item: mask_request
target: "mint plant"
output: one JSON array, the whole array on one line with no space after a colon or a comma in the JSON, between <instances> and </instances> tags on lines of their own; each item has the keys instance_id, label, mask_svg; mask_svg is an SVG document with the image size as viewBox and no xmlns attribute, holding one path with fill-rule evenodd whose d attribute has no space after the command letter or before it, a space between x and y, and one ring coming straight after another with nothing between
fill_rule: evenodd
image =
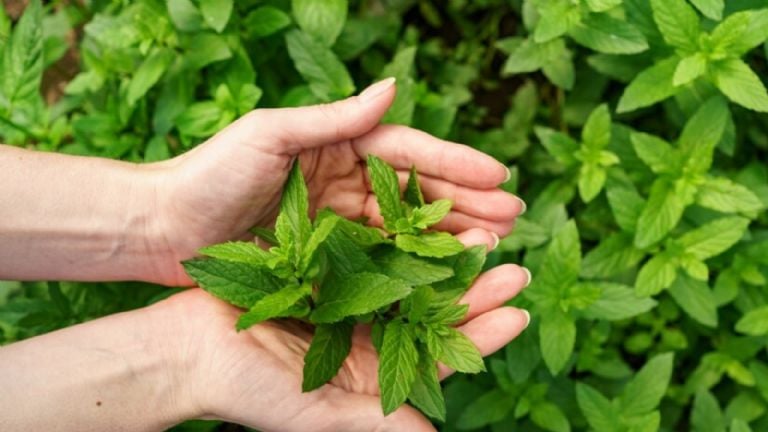
<instances>
[{"instance_id":1,"label":"mint plant","mask_svg":"<svg viewBox=\"0 0 768 432\"><path fill-rule=\"evenodd\" d=\"M425 204L415 167L411 171L403 198L395 169L371 154L367 162L372 185L383 216L385 232L338 216L330 209L322 209L311 222L307 188L298 162L294 163L286 182L273 234L265 235L275 243L268 251L251 242L231 242L208 246L199 251L207 257L183 262L186 271L204 290L236 306L249 309L238 318L236 329L243 330L267 320L279 318L297 319L316 325L315 333L305 358L303 391L311 391L332 380L350 352L353 326L360 323L371 325L374 345L379 355L379 380L383 412L389 414L407 401L437 420L445 420L445 404L440 387L436 363L441 362L460 372L475 373L485 370L482 357L470 340L453 327L466 316L468 306L456 304L481 270L485 261L485 247L466 248L450 233L427 230L448 215L452 204L448 199Z\"/></svg>"}]
</instances>

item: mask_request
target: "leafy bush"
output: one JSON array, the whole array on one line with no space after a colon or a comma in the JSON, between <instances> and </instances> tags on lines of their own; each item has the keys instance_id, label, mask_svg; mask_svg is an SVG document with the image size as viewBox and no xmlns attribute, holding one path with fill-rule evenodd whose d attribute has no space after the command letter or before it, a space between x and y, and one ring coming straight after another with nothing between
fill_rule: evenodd
<instances>
[{"instance_id":1,"label":"leafy bush","mask_svg":"<svg viewBox=\"0 0 768 432\"><path fill-rule=\"evenodd\" d=\"M488 257L487 265L520 261L533 271L535 281L513 304L533 311L531 328L486 363L490 372L474 377L452 377L446 385L447 418L441 429L646 431L655 430L743 431L768 429L768 361L765 350L768 327L768 231L765 210L768 205L768 96L764 82L768 72L768 6L764 0L579 0L369 0L291 0L188 0L113 2L95 0L84 6L61 4L43 9L35 0L12 29L6 13L0 14L1 89L0 134L5 142L47 150L150 162L182 153L253 107L292 106L333 100L349 95L378 77L397 76L398 96L385 121L412 125L436 135L476 146L511 166L514 176L506 186L532 204L511 235ZM146 303L169 293L156 287L59 283L0 284L0 340L6 343L86 319ZM60 78L67 65L77 65L77 75Z\"/></svg>"}]
</instances>

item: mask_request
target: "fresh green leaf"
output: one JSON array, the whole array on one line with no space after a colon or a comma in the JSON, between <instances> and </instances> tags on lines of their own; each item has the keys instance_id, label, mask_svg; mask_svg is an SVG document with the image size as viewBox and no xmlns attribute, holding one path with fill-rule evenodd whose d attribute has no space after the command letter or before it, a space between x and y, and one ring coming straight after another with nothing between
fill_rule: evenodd
<instances>
[{"instance_id":1,"label":"fresh green leaf","mask_svg":"<svg viewBox=\"0 0 768 432\"><path fill-rule=\"evenodd\" d=\"M327 281L321 289L317 306L310 318L315 323L328 323L337 322L347 317L368 313L390 304L407 296L411 291L411 287L401 280L390 278L381 274L369 273L359 273L331 281Z\"/></svg>"},{"instance_id":2,"label":"fresh green leaf","mask_svg":"<svg viewBox=\"0 0 768 432\"><path fill-rule=\"evenodd\" d=\"M573 318L557 308L548 312L540 317L541 321L539 329L540 343L542 356L551 374L556 375L561 372L572 355L575 343L576 333L576 326Z\"/></svg>"},{"instance_id":3,"label":"fresh green leaf","mask_svg":"<svg viewBox=\"0 0 768 432\"><path fill-rule=\"evenodd\" d=\"M441 221L450 211L453 204L452 201L445 199L441 199L414 209L410 217L411 225L417 228L425 229Z\"/></svg>"},{"instance_id":4,"label":"fresh green leaf","mask_svg":"<svg viewBox=\"0 0 768 432\"><path fill-rule=\"evenodd\" d=\"M373 155L369 155L367 161L372 187L378 203L381 214L384 220L384 226L388 231L393 232L396 228L396 222L405 216L401 201L400 194L399 180L396 173L393 168L379 158Z\"/></svg>"},{"instance_id":5,"label":"fresh green leaf","mask_svg":"<svg viewBox=\"0 0 768 432\"><path fill-rule=\"evenodd\" d=\"M718 320L717 307L712 291L705 282L693 278L684 274L680 274L669 288L670 293L674 299L687 314L703 325L716 328Z\"/></svg>"},{"instance_id":6,"label":"fresh green leaf","mask_svg":"<svg viewBox=\"0 0 768 432\"><path fill-rule=\"evenodd\" d=\"M642 33L629 23L615 18L608 14L600 13L590 15L571 28L569 34L578 43L599 52L607 54L634 54L647 50L649 46Z\"/></svg>"},{"instance_id":7,"label":"fresh green leaf","mask_svg":"<svg viewBox=\"0 0 768 432\"><path fill-rule=\"evenodd\" d=\"M23 14L14 28L10 38L5 47L3 58L2 93L7 103L13 103L13 101L27 101L38 93L41 83L43 71L43 10L40 0L32 0L25 9Z\"/></svg>"},{"instance_id":8,"label":"fresh green leaf","mask_svg":"<svg viewBox=\"0 0 768 432\"><path fill-rule=\"evenodd\" d=\"M308 84L313 94L322 101L331 101L349 96L354 92L355 86L345 66L331 50L306 33L294 29L286 34L286 41L288 52L296 68Z\"/></svg>"},{"instance_id":9,"label":"fresh green leaf","mask_svg":"<svg viewBox=\"0 0 768 432\"><path fill-rule=\"evenodd\" d=\"M261 38L269 36L287 27L291 24L291 20L290 16L281 10L272 6L266 5L255 9L248 14L244 19L244 26L248 34L255 38Z\"/></svg>"},{"instance_id":10,"label":"fresh green leaf","mask_svg":"<svg viewBox=\"0 0 768 432\"><path fill-rule=\"evenodd\" d=\"M673 83L673 76L679 62L678 57L671 57L658 62L638 74L625 89L619 101L616 111L622 113L633 111L637 109L649 106L666 99L675 94L677 90Z\"/></svg>"},{"instance_id":11,"label":"fresh green leaf","mask_svg":"<svg viewBox=\"0 0 768 432\"><path fill-rule=\"evenodd\" d=\"M645 297L654 295L669 287L675 280L677 276L677 266L673 258L663 252L652 257L649 261L645 263L639 272L635 284L635 289L638 296Z\"/></svg>"},{"instance_id":12,"label":"fresh green leaf","mask_svg":"<svg viewBox=\"0 0 768 432\"><path fill-rule=\"evenodd\" d=\"M700 53L696 53L682 59L678 64L675 71L673 79L673 86L680 86L688 84L705 74L707 65L707 60L705 56Z\"/></svg>"},{"instance_id":13,"label":"fresh green leaf","mask_svg":"<svg viewBox=\"0 0 768 432\"><path fill-rule=\"evenodd\" d=\"M414 207L420 207L425 205L425 201L419 182L419 177L415 166L412 166L410 170L405 192L404 195L404 200L410 205Z\"/></svg>"},{"instance_id":14,"label":"fresh green leaf","mask_svg":"<svg viewBox=\"0 0 768 432\"><path fill-rule=\"evenodd\" d=\"M408 399L413 405L430 417L443 422L445 421L446 413L446 409L445 402L439 380L436 362L424 350L420 351L419 360L416 377L413 383Z\"/></svg>"},{"instance_id":15,"label":"fresh green leaf","mask_svg":"<svg viewBox=\"0 0 768 432\"><path fill-rule=\"evenodd\" d=\"M308 0L291 0L292 12L299 26L304 32L320 42L326 47L331 47L334 43L341 32L347 17L348 4L347 0L326 0L322 1Z\"/></svg>"},{"instance_id":16,"label":"fresh green leaf","mask_svg":"<svg viewBox=\"0 0 768 432\"><path fill-rule=\"evenodd\" d=\"M588 306L583 312L587 316L597 319L610 320L624 320L644 313L654 308L658 304L655 300L645 297L638 297L634 290L630 287L619 284L602 282L598 283L601 290L601 295L596 301Z\"/></svg>"},{"instance_id":17,"label":"fresh green leaf","mask_svg":"<svg viewBox=\"0 0 768 432\"><path fill-rule=\"evenodd\" d=\"M242 308L249 308L255 303L267 295L274 292L278 289L277 281L261 268L241 263L212 259L194 259L183 262L184 269L193 280L203 289L216 297Z\"/></svg>"},{"instance_id":18,"label":"fresh green leaf","mask_svg":"<svg viewBox=\"0 0 768 432\"><path fill-rule=\"evenodd\" d=\"M762 201L751 191L747 187L723 177L708 177L699 189L696 198L697 205L724 213L736 213L757 211L765 207Z\"/></svg>"},{"instance_id":19,"label":"fresh green leaf","mask_svg":"<svg viewBox=\"0 0 768 432\"><path fill-rule=\"evenodd\" d=\"M746 313L736 324L735 328L738 332L750 335L760 336L768 334L768 306L764 306L752 310Z\"/></svg>"},{"instance_id":20,"label":"fresh green leaf","mask_svg":"<svg viewBox=\"0 0 768 432\"><path fill-rule=\"evenodd\" d=\"M558 406L551 402L545 401L541 401L533 406L531 409L531 420L537 425L543 429L555 432L570 432L571 429L569 420Z\"/></svg>"},{"instance_id":21,"label":"fresh green leaf","mask_svg":"<svg viewBox=\"0 0 768 432\"><path fill-rule=\"evenodd\" d=\"M717 400L711 392L704 390L699 390L696 394L691 415L691 425L693 430L697 432L725 432L725 422L721 408Z\"/></svg>"},{"instance_id":22,"label":"fresh green leaf","mask_svg":"<svg viewBox=\"0 0 768 432\"><path fill-rule=\"evenodd\" d=\"M269 252L262 249L253 242L227 242L202 248L199 252L204 255L221 260L244 263L259 266L265 265L267 261L271 256Z\"/></svg>"},{"instance_id":23,"label":"fresh green leaf","mask_svg":"<svg viewBox=\"0 0 768 432\"><path fill-rule=\"evenodd\" d=\"M457 371L467 373L477 373L485 371L485 366L481 355L477 348L469 338L459 331L453 328L447 328L446 334L440 337L441 353L438 359L447 366Z\"/></svg>"},{"instance_id":24,"label":"fresh green leaf","mask_svg":"<svg viewBox=\"0 0 768 432\"><path fill-rule=\"evenodd\" d=\"M700 31L700 20L694 9L684 0L651 0L651 4L653 12L653 17L665 41L669 44L687 54L697 51Z\"/></svg>"},{"instance_id":25,"label":"fresh green leaf","mask_svg":"<svg viewBox=\"0 0 768 432\"><path fill-rule=\"evenodd\" d=\"M309 237L303 250L303 254L299 270L303 272L309 267L320 246L328 237L336 227L341 218L335 214L331 214L327 217L323 218L320 222L314 229Z\"/></svg>"},{"instance_id":26,"label":"fresh green leaf","mask_svg":"<svg viewBox=\"0 0 768 432\"><path fill-rule=\"evenodd\" d=\"M728 59L712 64L715 84L730 100L749 109L762 112L768 112L768 91L758 76L746 63L739 59Z\"/></svg>"},{"instance_id":27,"label":"fresh green leaf","mask_svg":"<svg viewBox=\"0 0 768 432\"><path fill-rule=\"evenodd\" d=\"M230 19L232 13L234 0L199 0L200 11L204 20L209 27L220 33L223 31Z\"/></svg>"},{"instance_id":28,"label":"fresh green leaf","mask_svg":"<svg viewBox=\"0 0 768 432\"><path fill-rule=\"evenodd\" d=\"M236 326L237 330L243 330L267 320L274 318L283 316L288 310L309 293L304 286L294 285L290 285L266 296L257 301L250 309L239 317Z\"/></svg>"},{"instance_id":29,"label":"fresh green leaf","mask_svg":"<svg viewBox=\"0 0 768 432\"><path fill-rule=\"evenodd\" d=\"M145 95L147 91L157 83L170 64L174 57L173 52L168 49L158 49L147 58L141 65L133 77L128 88L127 100L130 105L134 104Z\"/></svg>"},{"instance_id":30,"label":"fresh green leaf","mask_svg":"<svg viewBox=\"0 0 768 432\"><path fill-rule=\"evenodd\" d=\"M613 431L619 420L616 410L613 404L599 392L592 387L586 384L578 383L576 387L577 402L589 425L597 432L606 432Z\"/></svg>"},{"instance_id":31,"label":"fresh green leaf","mask_svg":"<svg viewBox=\"0 0 768 432\"><path fill-rule=\"evenodd\" d=\"M729 249L742 238L751 220L740 217L724 217L713 221L687 233L679 238L679 242L685 249L686 253L700 260L704 260L720 254Z\"/></svg>"},{"instance_id":32,"label":"fresh green leaf","mask_svg":"<svg viewBox=\"0 0 768 432\"><path fill-rule=\"evenodd\" d=\"M675 184L671 184L668 180L661 178L652 185L649 198L638 220L635 239L636 248L644 249L664 239L673 228L678 224L686 205L686 196L679 193Z\"/></svg>"},{"instance_id":33,"label":"fresh green leaf","mask_svg":"<svg viewBox=\"0 0 768 432\"><path fill-rule=\"evenodd\" d=\"M397 235L395 242L396 246L400 249L407 252L411 252L424 257L434 257L438 258L455 255L461 252L464 248L463 244L450 234L443 232L431 232L419 235L401 234Z\"/></svg>"},{"instance_id":34,"label":"fresh green leaf","mask_svg":"<svg viewBox=\"0 0 768 432\"><path fill-rule=\"evenodd\" d=\"M451 267L433 262L425 259L419 258L395 248L388 248L381 253L375 256L373 260L380 272L391 278L400 279L413 286L426 285L441 281L454 276L454 271Z\"/></svg>"},{"instance_id":35,"label":"fresh green leaf","mask_svg":"<svg viewBox=\"0 0 768 432\"><path fill-rule=\"evenodd\" d=\"M385 415L389 414L405 402L411 391L418 372L417 366L419 357L413 338L405 324L399 321L391 321L385 326L379 361L378 379L380 387L382 408Z\"/></svg>"},{"instance_id":36,"label":"fresh green leaf","mask_svg":"<svg viewBox=\"0 0 768 432\"><path fill-rule=\"evenodd\" d=\"M309 348L304 359L302 391L307 392L320 387L329 381L335 376L350 352L353 326L345 322L317 326Z\"/></svg>"},{"instance_id":37,"label":"fresh green leaf","mask_svg":"<svg viewBox=\"0 0 768 432\"><path fill-rule=\"evenodd\" d=\"M620 397L621 414L628 417L648 413L656 408L665 394L670 381L673 365L674 358L672 353L658 354L648 361L626 385Z\"/></svg>"}]
</instances>

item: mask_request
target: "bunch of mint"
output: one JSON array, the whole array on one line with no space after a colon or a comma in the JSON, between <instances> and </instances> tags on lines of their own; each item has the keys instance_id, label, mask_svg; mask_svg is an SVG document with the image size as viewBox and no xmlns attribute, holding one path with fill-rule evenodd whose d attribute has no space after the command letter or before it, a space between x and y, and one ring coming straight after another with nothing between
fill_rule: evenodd
<instances>
[{"instance_id":1,"label":"bunch of mint","mask_svg":"<svg viewBox=\"0 0 768 432\"><path fill-rule=\"evenodd\" d=\"M403 198L395 170L377 157L369 156L367 162L372 184L384 221L382 230L340 217L329 209L319 211L313 223L309 218L308 193L298 162L294 164L286 184L274 230L256 229L257 236L274 245L268 251L251 242L230 242L206 247L199 252L207 257L183 262L187 273L207 292L236 306L249 309L239 317L236 328L242 330L271 318L297 318L315 325L315 333L305 359L302 390L310 391L322 386L335 376L350 351L353 327L357 324L372 325L372 341L380 357L378 374L383 412L388 415L408 400L430 417L444 421L446 412L436 365L438 361L460 372L475 373L485 370L482 357L471 341L453 327L465 317L469 306L456 304L481 270L485 261L485 247L466 248L450 233L427 230L448 215L452 204L448 199L426 204L421 191L416 171L412 168Z\"/></svg>"}]
</instances>

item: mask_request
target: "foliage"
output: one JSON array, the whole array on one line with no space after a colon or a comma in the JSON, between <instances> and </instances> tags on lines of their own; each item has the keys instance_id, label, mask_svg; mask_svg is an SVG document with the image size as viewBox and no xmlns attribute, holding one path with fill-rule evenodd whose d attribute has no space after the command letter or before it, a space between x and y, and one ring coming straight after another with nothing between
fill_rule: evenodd
<instances>
[{"instance_id":1,"label":"foliage","mask_svg":"<svg viewBox=\"0 0 768 432\"><path fill-rule=\"evenodd\" d=\"M277 0L141 0L130 2L95 0L84 6L40 6L35 0L16 24L0 13L0 48L3 74L0 96L0 134L5 142L46 150L146 161L164 159L187 150L253 107L293 106L339 99L386 75L398 77L398 96L385 121L410 125L451 140L470 144L511 165L514 176L505 186L531 203L512 234L489 256L487 265L520 261L534 272L534 282L512 304L532 310L532 325L523 335L487 361L489 374L452 377L445 386L446 418L442 430L734 430L768 430L768 361L766 357L768 249L767 93L768 7L764 0L459 0L336 0L324 2ZM141 297L118 285L5 283L0 287L2 340L8 342L148 301L156 288L142 286ZM69 28L77 29L79 68L60 99L37 91L62 56L67 59ZM400 247L422 247L401 232ZM333 340L344 329L327 329L320 339ZM403 328L391 328L384 338L400 340ZM431 383L418 383L412 389L428 389Z\"/></svg>"}]
</instances>

